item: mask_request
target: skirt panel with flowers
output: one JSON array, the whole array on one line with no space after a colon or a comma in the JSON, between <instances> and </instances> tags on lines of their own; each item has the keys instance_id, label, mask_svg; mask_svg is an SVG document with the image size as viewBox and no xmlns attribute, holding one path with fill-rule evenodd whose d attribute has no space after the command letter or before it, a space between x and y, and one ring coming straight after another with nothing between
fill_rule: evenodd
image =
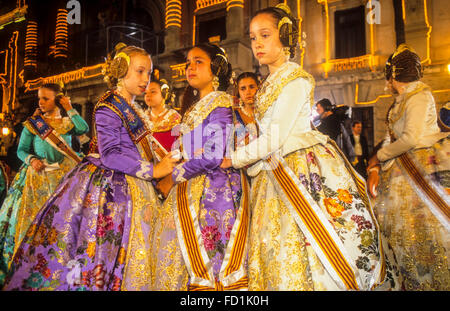
<instances>
[{"instance_id":1,"label":"skirt panel with flowers","mask_svg":"<svg viewBox=\"0 0 450 311\"><path fill-rule=\"evenodd\" d=\"M396 160L391 167L382 173L381 178L378 197L375 206L375 211L383 233L394 250L403 279L403 289L415 291L422 290L437 290L446 291L450 290L450 233L431 211L429 206L419 197L410 183L406 174ZM444 139L429 148L419 149L407 153L419 167L449 193L450 185L450 139Z\"/></svg>"},{"instance_id":2,"label":"skirt panel with flowers","mask_svg":"<svg viewBox=\"0 0 450 311\"><path fill-rule=\"evenodd\" d=\"M49 200L45 203L28 230L14 257L4 290L121 290L124 272L131 228L133 202L126 176L122 173L102 168L98 159L87 157L65 177Z\"/></svg>"},{"instance_id":3,"label":"skirt panel with flowers","mask_svg":"<svg viewBox=\"0 0 450 311\"><path fill-rule=\"evenodd\" d=\"M24 165L18 172L0 213L0 239L1 243L0 250L2 261L1 265L0 287L3 282L4 274L10 266L13 255L19 246L27 230L42 206L50 197L66 173L70 171L74 166L74 162L64 157L64 160L59 164L60 168L56 170L36 172L31 166Z\"/></svg>"},{"instance_id":4,"label":"skirt panel with flowers","mask_svg":"<svg viewBox=\"0 0 450 311\"><path fill-rule=\"evenodd\" d=\"M280 188L271 177L269 172L262 170L252 182L251 197L251 215L249 262L249 290L340 290L321 262L280 196ZM346 250L355 261L364 289L368 288L376 266L380 259L380 251L378 247L378 232L366 205L362 201L355 184L341 156L331 144L323 145L319 144L292 153L284 157L285 162L297 177L323 212L345 246ZM390 289L397 286L397 276L393 271L395 267L387 260L387 276L383 284Z\"/></svg>"}]
</instances>

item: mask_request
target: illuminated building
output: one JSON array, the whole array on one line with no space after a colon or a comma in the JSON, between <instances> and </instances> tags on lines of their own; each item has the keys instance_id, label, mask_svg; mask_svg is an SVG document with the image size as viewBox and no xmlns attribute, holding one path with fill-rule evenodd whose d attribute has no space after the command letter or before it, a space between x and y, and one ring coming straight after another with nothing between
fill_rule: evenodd
<instances>
[{"instance_id":1,"label":"illuminated building","mask_svg":"<svg viewBox=\"0 0 450 311\"><path fill-rule=\"evenodd\" d=\"M0 62L0 81L8 81L19 86L18 91L8 94L8 104L1 110L12 109L13 105L35 105L36 90L43 82L64 81L72 101L79 109L85 119L91 123L93 107L106 88L101 75L101 69L105 56L119 41L143 47L151 53L154 66L160 70L161 76L173 83L178 94L182 94L185 85L185 54L195 44L205 42L217 42L225 49L236 74L245 71L256 71L263 75L267 74L267 69L259 65L252 55L249 37L249 24L251 17L257 10L283 2L289 5L293 14L299 21L299 47L294 59L316 78L315 100L328 97L333 103L352 106L355 117L362 119L371 146L384 138L386 111L393 98L384 91L385 84L383 70L385 61L400 43L406 42L418 52L424 64L424 81L433 88L438 109L450 100L450 37L446 32L450 25L450 15L447 0L216 0L112 0L103 5L94 1L81 2L81 25L70 25L65 19L69 11L57 1L49 0L54 6L42 6L38 0L11 1L10 7L0 9ZM7 44L11 39L14 31L18 31L18 59L15 66L11 66L11 55ZM5 68L15 69L15 82Z\"/></svg>"}]
</instances>

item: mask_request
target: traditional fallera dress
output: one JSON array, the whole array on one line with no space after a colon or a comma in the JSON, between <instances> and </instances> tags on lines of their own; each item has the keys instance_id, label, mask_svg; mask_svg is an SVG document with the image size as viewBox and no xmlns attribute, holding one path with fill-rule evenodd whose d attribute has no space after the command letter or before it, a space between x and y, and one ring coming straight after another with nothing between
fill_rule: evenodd
<instances>
[{"instance_id":1,"label":"traditional fallera dress","mask_svg":"<svg viewBox=\"0 0 450 311\"><path fill-rule=\"evenodd\" d=\"M395 287L396 276L390 272L390 263L385 260L377 222L372 213L364 182L334 143L328 137L310 128L310 110L313 103L314 79L295 63L287 62L265 80L257 94L256 107L260 134L257 139L231 153L233 166L239 168L252 164L247 171L252 178L250 201L250 221L248 266L249 290L371 290L389 278L388 287Z\"/></svg>"},{"instance_id":2,"label":"traditional fallera dress","mask_svg":"<svg viewBox=\"0 0 450 311\"><path fill-rule=\"evenodd\" d=\"M24 163L16 175L4 201L0 213L0 286L2 285L7 271L11 264L12 257L32 222L42 206L54 191L62 179L82 158L70 148L72 135L80 135L88 132L89 127L75 109L68 110L69 117L50 119L39 116L30 117L24 123L24 127L20 138L17 155ZM29 163L32 158L38 158L47 166L40 172L36 172Z\"/></svg>"},{"instance_id":3,"label":"traditional fallera dress","mask_svg":"<svg viewBox=\"0 0 450 311\"><path fill-rule=\"evenodd\" d=\"M9 187L9 176L8 174L7 165L2 162L4 161L0 161L0 208L1 208L3 201L6 195L7 191Z\"/></svg>"},{"instance_id":4,"label":"traditional fallera dress","mask_svg":"<svg viewBox=\"0 0 450 311\"><path fill-rule=\"evenodd\" d=\"M179 139L181 152L185 161L174 169L172 176L176 185L170 192L156 218L153 242L153 253L155 257L152 264L153 290L238 290L247 288L246 250L248 227L248 185L244 174L234 169L221 169L220 165L226 152L225 147L232 134L231 130L233 122L231 96L223 92L216 91L210 93L196 103L185 113L180 127L181 135Z\"/></svg>"},{"instance_id":5,"label":"traditional fallera dress","mask_svg":"<svg viewBox=\"0 0 450 311\"><path fill-rule=\"evenodd\" d=\"M388 133L381 149L377 152L377 156L382 163L379 191L375 207L375 211L383 233L394 250L403 279L403 290L450 290L450 196L450 144L447 132L441 132L437 124L437 114L434 99L429 87L420 81L408 83L405 93L398 96L388 112Z\"/></svg>"},{"instance_id":6,"label":"traditional fallera dress","mask_svg":"<svg viewBox=\"0 0 450 311\"><path fill-rule=\"evenodd\" d=\"M171 151L172 147L178 136L177 132L173 130L181 121L181 116L176 110L172 109L169 109L152 121L152 134L154 138L158 141L159 145L163 147L165 152L166 153Z\"/></svg>"},{"instance_id":7,"label":"traditional fallera dress","mask_svg":"<svg viewBox=\"0 0 450 311\"><path fill-rule=\"evenodd\" d=\"M135 103L130 103L114 91L107 91L99 101L94 109L95 125L91 153L64 178L52 196L44 205L29 229L13 260L12 269L4 290L147 290L149 282L149 235L152 210L159 203L150 181L153 175L151 144L149 138L149 122L144 113Z\"/></svg>"}]
</instances>

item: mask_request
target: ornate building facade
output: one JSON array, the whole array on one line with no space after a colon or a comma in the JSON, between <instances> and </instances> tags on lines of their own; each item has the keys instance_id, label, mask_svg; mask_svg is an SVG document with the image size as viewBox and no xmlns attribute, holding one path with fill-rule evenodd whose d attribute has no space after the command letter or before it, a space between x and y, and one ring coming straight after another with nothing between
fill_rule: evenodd
<instances>
[{"instance_id":1,"label":"ornate building facade","mask_svg":"<svg viewBox=\"0 0 450 311\"><path fill-rule=\"evenodd\" d=\"M384 137L386 111L393 98L385 93L384 64L397 45L405 42L414 47L424 61L424 81L432 87L438 108L450 100L450 37L446 32L450 25L450 2L446 0L186 0L123 0L79 1L81 24L67 24L67 16L73 12L67 7L68 1L54 0L51 10L41 7L38 0L11 0L10 6L0 9L0 68L5 70L0 75L3 102L1 119L11 118L11 114L22 106L35 107L36 89L45 82L63 81L73 102L88 122L92 121L93 106L106 87L101 75L104 57L119 42L141 46L151 52L154 65L163 77L170 81L181 95L185 85L185 56L189 48L198 43L217 42L226 50L236 75L243 71L255 71L264 76L268 70L259 67L252 55L249 37L249 20L257 10L283 2L289 5L294 16L300 20L300 44L295 60L316 78L315 99L328 98L337 105L352 106L353 118L363 120L366 135L372 147ZM17 59L11 58L15 44Z\"/></svg>"}]
</instances>

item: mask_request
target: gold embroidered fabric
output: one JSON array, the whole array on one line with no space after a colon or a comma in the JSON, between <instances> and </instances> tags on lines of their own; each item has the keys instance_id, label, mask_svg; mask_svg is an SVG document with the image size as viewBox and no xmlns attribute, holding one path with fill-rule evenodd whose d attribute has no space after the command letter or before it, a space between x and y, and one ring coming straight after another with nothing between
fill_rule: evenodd
<instances>
[{"instance_id":1,"label":"gold embroidered fabric","mask_svg":"<svg viewBox=\"0 0 450 311\"><path fill-rule=\"evenodd\" d=\"M215 109L221 107L227 108L232 107L232 97L225 92L215 91L217 92L212 92L207 95L198 102L194 104L193 108L184 115L182 122L181 129L181 133L184 134L192 130L201 124L208 115Z\"/></svg>"},{"instance_id":2,"label":"gold embroidered fabric","mask_svg":"<svg viewBox=\"0 0 450 311\"><path fill-rule=\"evenodd\" d=\"M450 290L450 232L436 218L422 198L418 196L412 185L408 182L406 172L403 171L396 160L390 168L381 172L379 192L374 209L383 233L393 248L402 274L403 286L406 290L419 291L428 291L433 290L446 291ZM450 152L450 140L446 138L429 148L425 148L409 151L408 155L425 170L427 174L434 174L440 179L443 186L448 189L449 183L450 160L448 156Z\"/></svg>"},{"instance_id":3,"label":"gold embroidered fabric","mask_svg":"<svg viewBox=\"0 0 450 311\"><path fill-rule=\"evenodd\" d=\"M286 62L273 74L266 79L261 86L256 96L255 106L256 108L256 116L260 121L268 109L269 109L280 94L285 86L290 82L298 78L303 78L307 80L311 83L312 87L310 95L312 105L314 102L314 92L315 82L314 78L295 63Z\"/></svg>"},{"instance_id":4,"label":"gold embroidered fabric","mask_svg":"<svg viewBox=\"0 0 450 311\"><path fill-rule=\"evenodd\" d=\"M29 227L42 206L47 201L58 185L66 173L76 165L71 159L64 157L63 161L59 164L60 168L55 170L37 172L30 166L28 167L26 175L25 184L23 189L21 207L18 211L17 220L15 239L15 246L14 253L18 248Z\"/></svg>"},{"instance_id":5,"label":"gold embroidered fabric","mask_svg":"<svg viewBox=\"0 0 450 311\"><path fill-rule=\"evenodd\" d=\"M131 197L132 206L130 211L132 214L131 227L127 251L125 259L124 276L121 290L128 291L134 291L151 290L151 281L152 277L151 260L152 256L151 239L154 228L153 224L154 220L155 212L159 207L160 203L152 185L146 181L126 175L128 185Z\"/></svg>"},{"instance_id":6,"label":"gold embroidered fabric","mask_svg":"<svg viewBox=\"0 0 450 311\"><path fill-rule=\"evenodd\" d=\"M250 231L249 266L249 290L341 290L318 257L310 243L305 237L288 208L281 199L279 186L273 182L267 171L263 170L257 175L252 185L251 201L252 215ZM331 144L314 146L297 151L285 157L286 164L298 178L323 211L341 239L346 246L346 250L356 263L356 274L360 281L361 289L369 289L378 275L373 268L379 263L380 253L378 249L377 234L372 218L357 191L356 186L342 159ZM388 270L383 289L399 289L399 284L395 263L391 263L392 257L387 262Z\"/></svg>"}]
</instances>

